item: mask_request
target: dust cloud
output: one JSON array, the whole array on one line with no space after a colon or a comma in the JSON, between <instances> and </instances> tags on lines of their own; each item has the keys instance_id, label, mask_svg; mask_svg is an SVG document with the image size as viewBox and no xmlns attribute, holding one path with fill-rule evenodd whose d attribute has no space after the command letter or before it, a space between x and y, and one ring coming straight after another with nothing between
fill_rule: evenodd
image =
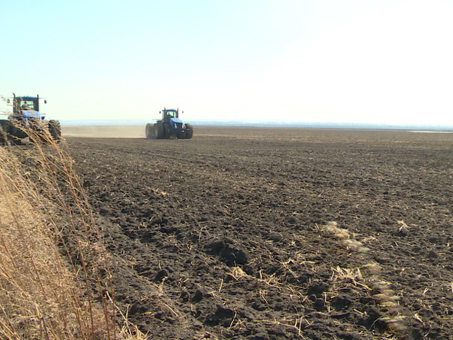
<instances>
[{"instance_id":1,"label":"dust cloud","mask_svg":"<svg viewBox=\"0 0 453 340\"><path fill-rule=\"evenodd\" d=\"M62 135L66 137L78 137L101 138L145 138L145 126L141 126L137 125L138 126L62 126Z\"/></svg>"}]
</instances>

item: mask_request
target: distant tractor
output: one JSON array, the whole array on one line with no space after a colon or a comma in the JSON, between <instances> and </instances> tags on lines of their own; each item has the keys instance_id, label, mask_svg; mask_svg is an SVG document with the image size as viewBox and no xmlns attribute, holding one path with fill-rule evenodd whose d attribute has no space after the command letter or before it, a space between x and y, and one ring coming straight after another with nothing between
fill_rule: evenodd
<instances>
[{"instance_id":1,"label":"distant tractor","mask_svg":"<svg viewBox=\"0 0 453 340\"><path fill-rule=\"evenodd\" d=\"M48 131L52 139L59 142L61 138L61 128L59 120L45 120L45 115L39 112L40 99L38 94L36 97L30 96L16 96L13 92L13 100L12 104L13 108L13 113L6 119L0 119L0 143L12 142L15 144L20 144L22 139L29 137L29 133L32 132L34 136L40 136L42 140L45 140L45 136L44 131ZM45 99L43 103L48 103Z\"/></svg>"},{"instance_id":2,"label":"distant tractor","mask_svg":"<svg viewBox=\"0 0 453 340\"><path fill-rule=\"evenodd\" d=\"M167 139L171 138L186 139L191 139L193 135L193 128L191 124L185 123L179 118L179 109L164 109L158 113L162 113L162 119L153 124L149 122L146 126L146 138L151 139Z\"/></svg>"}]
</instances>

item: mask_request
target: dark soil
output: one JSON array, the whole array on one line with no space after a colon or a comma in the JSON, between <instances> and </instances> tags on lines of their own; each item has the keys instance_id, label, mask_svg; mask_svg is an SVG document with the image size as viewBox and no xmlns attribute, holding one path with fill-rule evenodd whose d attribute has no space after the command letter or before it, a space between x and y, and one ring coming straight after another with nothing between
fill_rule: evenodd
<instances>
[{"instance_id":1,"label":"dark soil","mask_svg":"<svg viewBox=\"0 0 453 340\"><path fill-rule=\"evenodd\" d=\"M174 140L66 138L94 210L100 217L107 247L115 259L114 298L125 315L152 339L384 339L453 339L453 185L453 134L416 133L407 131L379 131L196 127L192 140Z\"/></svg>"}]
</instances>

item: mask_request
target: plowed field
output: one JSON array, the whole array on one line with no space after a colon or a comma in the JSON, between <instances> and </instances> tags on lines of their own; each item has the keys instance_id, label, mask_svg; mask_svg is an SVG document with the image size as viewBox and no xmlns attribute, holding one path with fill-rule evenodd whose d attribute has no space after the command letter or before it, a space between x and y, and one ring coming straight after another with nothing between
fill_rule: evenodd
<instances>
[{"instance_id":1,"label":"plowed field","mask_svg":"<svg viewBox=\"0 0 453 340\"><path fill-rule=\"evenodd\" d=\"M125 315L152 339L381 339L385 338L418 339L453 339L453 134L398 131L327 130L276 128L220 128L196 127L192 140L149 140L142 138L109 138L65 137L95 213L100 215L106 245L116 259L114 298Z\"/></svg>"}]
</instances>

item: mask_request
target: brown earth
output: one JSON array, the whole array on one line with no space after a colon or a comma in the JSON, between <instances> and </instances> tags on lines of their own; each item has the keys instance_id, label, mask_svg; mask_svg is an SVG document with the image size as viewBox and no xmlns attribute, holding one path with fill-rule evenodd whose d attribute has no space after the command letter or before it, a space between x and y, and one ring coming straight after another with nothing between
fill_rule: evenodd
<instances>
[{"instance_id":1,"label":"brown earth","mask_svg":"<svg viewBox=\"0 0 453 340\"><path fill-rule=\"evenodd\" d=\"M114 298L125 315L152 339L385 339L453 339L453 217L453 134L427 134L404 131L363 131L274 128L228 128L196 127L192 140L144 140L144 127L121 131L133 138L74 138L69 128L63 131L95 212L99 214L108 248L116 258ZM101 136L108 137L107 128L103 128Z\"/></svg>"}]
</instances>

